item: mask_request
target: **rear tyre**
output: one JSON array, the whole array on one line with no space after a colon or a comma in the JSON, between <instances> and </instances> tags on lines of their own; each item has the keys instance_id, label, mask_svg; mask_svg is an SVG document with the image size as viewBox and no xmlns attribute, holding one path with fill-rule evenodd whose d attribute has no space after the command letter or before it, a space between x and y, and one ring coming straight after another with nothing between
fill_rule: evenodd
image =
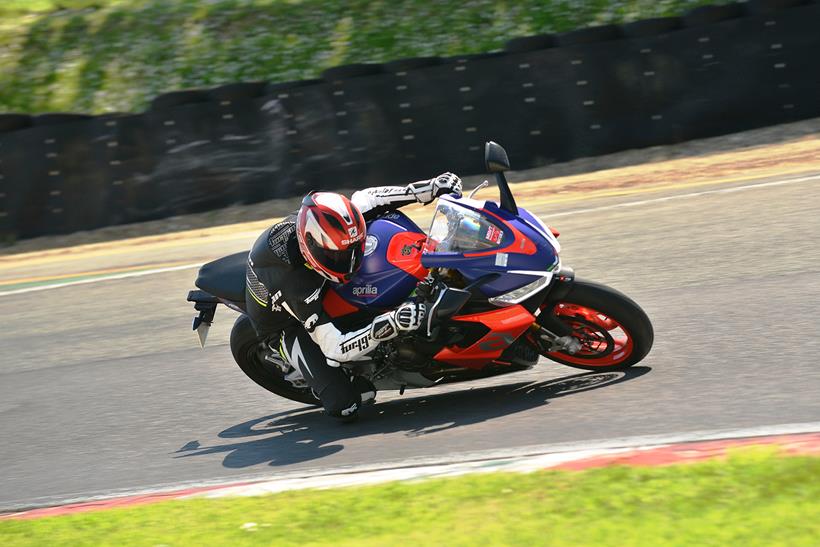
<instances>
[{"instance_id":1,"label":"rear tyre","mask_svg":"<svg viewBox=\"0 0 820 547\"><path fill-rule=\"evenodd\" d=\"M296 388L284 378L284 374L277 365L264 360L265 349L259 340L249 317L242 314L236 321L232 329L230 339L231 351L236 362L245 374L258 385L275 394L287 399L310 405L321 405L319 401L308 388Z\"/></svg>"},{"instance_id":2,"label":"rear tyre","mask_svg":"<svg viewBox=\"0 0 820 547\"><path fill-rule=\"evenodd\" d=\"M543 309L539 318L540 324L551 312L572 331L571 335L581 342L581 350L572 355L564 351L554 352L541 351L542 355L552 360L571 367L585 370L604 371L622 370L639 363L649 352L655 339L651 322L645 312L630 298L616 290L601 284L580 280L576 280L570 292L550 309Z\"/></svg>"}]
</instances>

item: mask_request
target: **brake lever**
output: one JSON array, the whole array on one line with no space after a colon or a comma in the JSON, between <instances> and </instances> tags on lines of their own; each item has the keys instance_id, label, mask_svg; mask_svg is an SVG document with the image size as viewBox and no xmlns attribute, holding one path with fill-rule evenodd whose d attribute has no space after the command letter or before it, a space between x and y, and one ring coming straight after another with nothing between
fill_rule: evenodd
<instances>
[{"instance_id":1,"label":"brake lever","mask_svg":"<svg viewBox=\"0 0 820 547\"><path fill-rule=\"evenodd\" d=\"M480 190L488 186L489 186L489 184L488 180L484 180L481 184L474 188L468 196L468 199L472 199L475 194Z\"/></svg>"}]
</instances>

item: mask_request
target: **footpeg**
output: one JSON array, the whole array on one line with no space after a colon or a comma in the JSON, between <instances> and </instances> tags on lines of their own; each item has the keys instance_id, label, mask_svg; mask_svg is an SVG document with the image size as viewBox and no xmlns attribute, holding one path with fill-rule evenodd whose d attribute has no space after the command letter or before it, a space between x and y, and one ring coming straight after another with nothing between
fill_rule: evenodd
<instances>
[{"instance_id":1,"label":"footpeg","mask_svg":"<svg viewBox=\"0 0 820 547\"><path fill-rule=\"evenodd\" d=\"M296 388L305 388L309 386L306 381L302 375L297 369L293 369L293 371L283 377L289 382Z\"/></svg>"}]
</instances>

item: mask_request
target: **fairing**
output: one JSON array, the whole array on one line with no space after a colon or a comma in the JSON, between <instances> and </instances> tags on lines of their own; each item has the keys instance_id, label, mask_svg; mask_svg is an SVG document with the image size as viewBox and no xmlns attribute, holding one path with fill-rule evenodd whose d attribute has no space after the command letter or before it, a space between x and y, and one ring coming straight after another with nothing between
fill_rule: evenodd
<instances>
[{"instance_id":1,"label":"fairing","mask_svg":"<svg viewBox=\"0 0 820 547\"><path fill-rule=\"evenodd\" d=\"M502 273L479 287L488 299L509 293L544 278L547 286L559 264L557 240L548 228L529 212L520 207L518 216L500 208L496 203L444 197L439 200L430 239L404 214L396 212L381 217L368 226L363 266L349 283L335 286L326 299L326 309L340 316L358 310L380 311L394 308L409 297L419 281L425 278L432 267L456 269L469 282L492 273ZM434 356L437 361L466 368L481 369L491 363L503 364L501 358L502 353L530 327L535 319L531 312L516 301L501 303L496 299L488 311L454 316L449 320L453 323L476 324L487 331L464 347L452 345L443 348ZM458 223L467 218L466 223L452 233L457 238L448 240L449 230L441 215L455 211ZM469 237L481 239L471 242Z\"/></svg>"},{"instance_id":2,"label":"fairing","mask_svg":"<svg viewBox=\"0 0 820 547\"><path fill-rule=\"evenodd\" d=\"M483 202L467 199L441 198L439 207L449 208L454 203L460 208L471 210L502 231L497 245L479 250L458 252L450 251L440 252L435 241L426 244L421 263L427 268L435 267L456 268L470 282L489 273L502 273L500 277L481 286L481 290L486 297L494 297L522 287L542 276L550 277L558 264L558 241L531 213L519 207L520 218L502 209L494 202ZM436 216L440 213L438 208Z\"/></svg>"},{"instance_id":3,"label":"fairing","mask_svg":"<svg viewBox=\"0 0 820 547\"><path fill-rule=\"evenodd\" d=\"M468 368L481 368L488 363L498 359L506 348L510 346L522 333L532 325L535 319L533 315L521 306L517 305L487 312L453 317L453 321L481 323L488 328L488 332L480 339L469 346L463 348L456 346L445 347L436 354L435 360Z\"/></svg>"},{"instance_id":4,"label":"fairing","mask_svg":"<svg viewBox=\"0 0 820 547\"><path fill-rule=\"evenodd\" d=\"M334 286L335 292L344 300L358 308L369 308L374 310L391 309L406 300L418 282L426 276L429 271L420 263L421 247L426 237L422 230L405 215L399 212L393 212L370 223L367 228L366 254L361 268L347 284Z\"/></svg>"}]
</instances>

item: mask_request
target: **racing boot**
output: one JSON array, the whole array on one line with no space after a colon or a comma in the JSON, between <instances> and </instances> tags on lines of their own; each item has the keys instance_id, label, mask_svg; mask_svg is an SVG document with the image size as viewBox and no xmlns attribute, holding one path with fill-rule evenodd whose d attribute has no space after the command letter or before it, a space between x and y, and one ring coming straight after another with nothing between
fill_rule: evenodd
<instances>
[{"instance_id":1,"label":"racing boot","mask_svg":"<svg viewBox=\"0 0 820 547\"><path fill-rule=\"evenodd\" d=\"M359 395L360 400L355 402L348 407L344 408L337 412L328 413L333 417L342 422L348 423L356 421L359 417L359 410L364 406L373 404L375 400L376 390L372 383L364 377L359 376L355 376L350 380L355 394Z\"/></svg>"},{"instance_id":2,"label":"racing boot","mask_svg":"<svg viewBox=\"0 0 820 547\"><path fill-rule=\"evenodd\" d=\"M365 406L374 404L377 392L375 387L367 378L360 376L354 376L351 381L356 389L361 395L362 406Z\"/></svg>"}]
</instances>

